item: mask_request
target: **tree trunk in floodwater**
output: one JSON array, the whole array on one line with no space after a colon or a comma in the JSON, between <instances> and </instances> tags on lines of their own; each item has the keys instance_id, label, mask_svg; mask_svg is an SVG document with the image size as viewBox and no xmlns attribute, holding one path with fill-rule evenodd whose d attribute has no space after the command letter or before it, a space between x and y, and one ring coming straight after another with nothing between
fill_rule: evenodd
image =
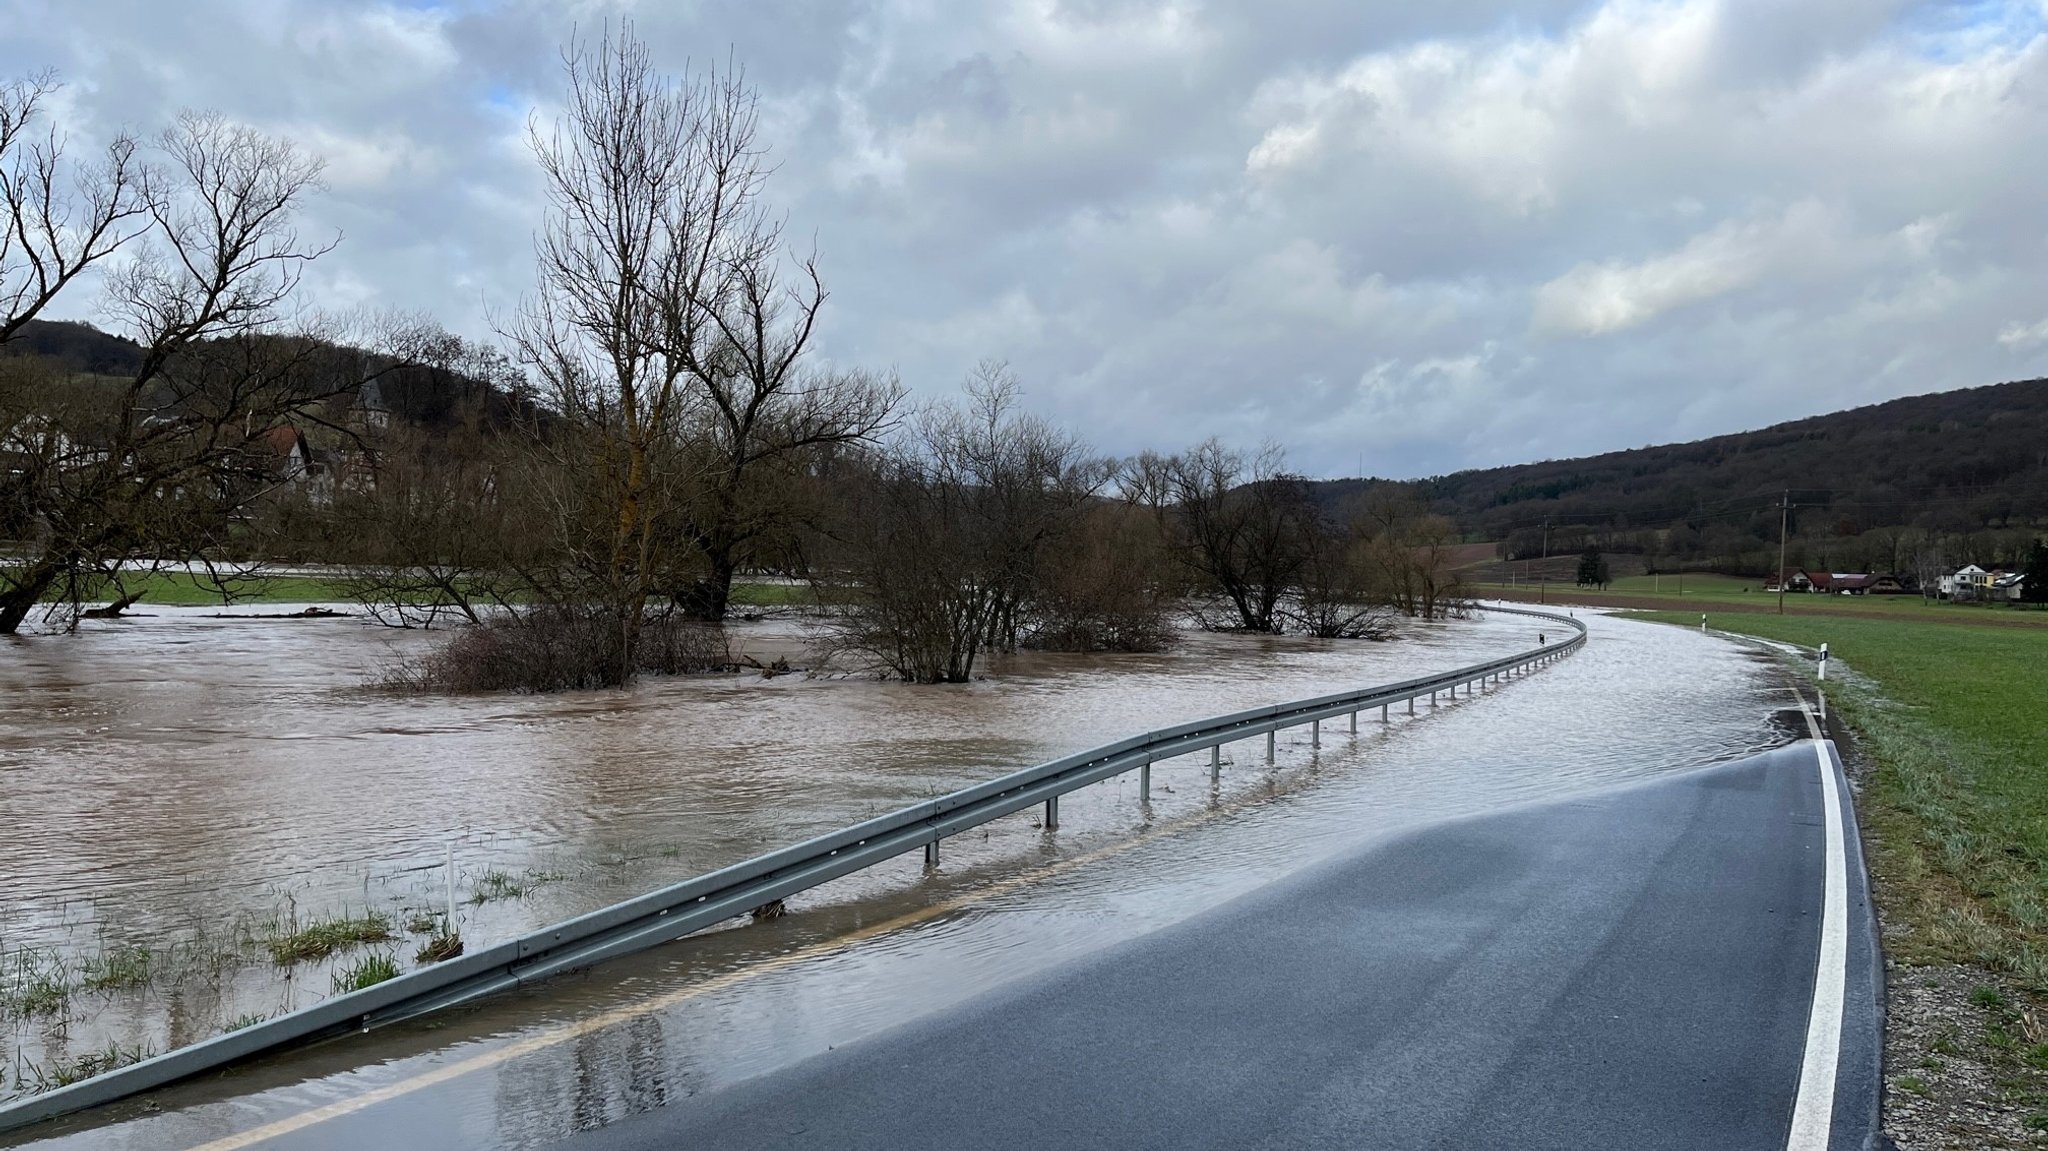
<instances>
[{"instance_id":1,"label":"tree trunk in floodwater","mask_svg":"<svg viewBox=\"0 0 2048 1151\"><path fill-rule=\"evenodd\" d=\"M709 623L723 622L730 610L731 590L736 577L737 565L730 555L714 553L711 557L711 570L708 575L687 585L673 597L674 605L692 620Z\"/></svg>"},{"instance_id":2,"label":"tree trunk in floodwater","mask_svg":"<svg viewBox=\"0 0 2048 1151\"><path fill-rule=\"evenodd\" d=\"M13 635L57 579L58 571L46 562L39 561L24 572L7 576L9 585L0 592L0 635Z\"/></svg>"},{"instance_id":3,"label":"tree trunk in floodwater","mask_svg":"<svg viewBox=\"0 0 2048 1151\"><path fill-rule=\"evenodd\" d=\"M102 619L119 618L128 609L142 598L141 593L135 593L123 597L102 607L83 610L81 614L82 618ZM316 609L308 608L305 614L310 614Z\"/></svg>"}]
</instances>

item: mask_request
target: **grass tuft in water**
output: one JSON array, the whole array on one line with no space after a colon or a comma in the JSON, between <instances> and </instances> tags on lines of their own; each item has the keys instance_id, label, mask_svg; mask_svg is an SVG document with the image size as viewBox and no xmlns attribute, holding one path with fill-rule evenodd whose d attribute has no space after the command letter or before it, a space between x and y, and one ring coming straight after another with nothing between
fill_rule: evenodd
<instances>
[{"instance_id":1,"label":"grass tuft in water","mask_svg":"<svg viewBox=\"0 0 2048 1151\"><path fill-rule=\"evenodd\" d=\"M415 961L419 966L442 962L460 956L464 950L464 944L460 934L450 929L436 934L426 941L417 951Z\"/></svg>"},{"instance_id":2,"label":"grass tuft in water","mask_svg":"<svg viewBox=\"0 0 2048 1151\"><path fill-rule=\"evenodd\" d=\"M369 912L359 916L342 915L301 925L289 922L265 943L274 961L279 966L324 959L341 952L370 944L388 942L394 938L390 919L381 913Z\"/></svg>"},{"instance_id":3,"label":"grass tuft in water","mask_svg":"<svg viewBox=\"0 0 2048 1151\"><path fill-rule=\"evenodd\" d=\"M110 991L141 987L149 985L155 963L155 955L149 947L137 944L129 944L86 957L80 962L81 986L90 991Z\"/></svg>"},{"instance_id":4,"label":"grass tuft in water","mask_svg":"<svg viewBox=\"0 0 2048 1151\"><path fill-rule=\"evenodd\" d=\"M361 990L396 977L399 973L395 958L388 954L378 953L363 957L355 963L334 973L333 980L334 991L338 994Z\"/></svg>"},{"instance_id":5,"label":"grass tuft in water","mask_svg":"<svg viewBox=\"0 0 2048 1151\"><path fill-rule=\"evenodd\" d=\"M56 1014L67 1006L73 988L72 972L62 956L52 951L29 948L0 955L0 1015L26 1018Z\"/></svg>"},{"instance_id":6,"label":"grass tuft in water","mask_svg":"<svg viewBox=\"0 0 2048 1151\"><path fill-rule=\"evenodd\" d=\"M493 901L523 898L530 888L511 873L493 868L480 876L470 898L471 904L480 905Z\"/></svg>"},{"instance_id":7,"label":"grass tuft in water","mask_svg":"<svg viewBox=\"0 0 2048 1151\"><path fill-rule=\"evenodd\" d=\"M70 1059L60 1059L28 1066L25 1075L17 1074L16 1088L38 1094L64 1087L122 1067L141 1062L151 1056L151 1050L143 1046L122 1047L118 1044L110 1044L105 1049L88 1052Z\"/></svg>"}]
</instances>

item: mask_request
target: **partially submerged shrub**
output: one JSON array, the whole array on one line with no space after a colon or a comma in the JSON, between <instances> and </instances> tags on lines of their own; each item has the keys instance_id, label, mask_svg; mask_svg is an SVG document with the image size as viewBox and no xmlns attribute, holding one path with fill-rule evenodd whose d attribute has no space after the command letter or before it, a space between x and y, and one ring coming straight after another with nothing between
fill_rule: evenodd
<instances>
[{"instance_id":1,"label":"partially submerged shrub","mask_svg":"<svg viewBox=\"0 0 2048 1151\"><path fill-rule=\"evenodd\" d=\"M619 621L601 612L552 607L493 616L476 626L457 632L442 646L395 668L386 675L385 685L408 691L463 693L502 691L545 692L621 686L639 673L676 674L737 670L737 663L723 628L664 615L643 619L629 644Z\"/></svg>"}]
</instances>

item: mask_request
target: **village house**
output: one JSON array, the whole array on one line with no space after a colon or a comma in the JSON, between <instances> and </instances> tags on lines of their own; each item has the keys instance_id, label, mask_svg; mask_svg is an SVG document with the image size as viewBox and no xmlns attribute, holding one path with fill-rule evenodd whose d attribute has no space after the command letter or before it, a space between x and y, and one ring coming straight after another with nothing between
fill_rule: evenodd
<instances>
[{"instance_id":1,"label":"village house","mask_svg":"<svg viewBox=\"0 0 2048 1151\"><path fill-rule=\"evenodd\" d=\"M1986 597L1995 602L2021 602L2024 598L2026 573L2012 573L1996 572L1986 587Z\"/></svg>"},{"instance_id":2,"label":"village house","mask_svg":"<svg viewBox=\"0 0 2048 1151\"><path fill-rule=\"evenodd\" d=\"M1942 577L1937 592L1942 599L1953 600L1969 600L1981 598L1981 594L1991 581L1994 574L1973 563Z\"/></svg>"},{"instance_id":3,"label":"village house","mask_svg":"<svg viewBox=\"0 0 2048 1151\"><path fill-rule=\"evenodd\" d=\"M1902 577L1889 574L1850 573L1793 569L1781 578L1786 591L1852 595L1877 594L1904 594L1910 591ZM1766 590L1777 591L1777 585L1769 585Z\"/></svg>"}]
</instances>

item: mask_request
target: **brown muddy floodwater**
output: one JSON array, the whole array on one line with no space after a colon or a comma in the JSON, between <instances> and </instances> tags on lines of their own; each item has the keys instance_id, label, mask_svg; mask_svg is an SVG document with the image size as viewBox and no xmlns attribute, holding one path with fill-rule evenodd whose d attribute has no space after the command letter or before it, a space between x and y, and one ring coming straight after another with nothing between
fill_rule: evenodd
<instances>
[{"instance_id":1,"label":"brown muddy floodwater","mask_svg":"<svg viewBox=\"0 0 2048 1151\"><path fill-rule=\"evenodd\" d=\"M1002 772L1146 729L1237 709L1439 671L1533 646L1538 622L1506 616L1410 627L1388 644L1196 634L1165 655L1025 655L992 661L982 683L921 688L861 678L741 675L649 681L629 691L407 699L365 689L383 666L434 638L349 620L219 619L209 610L160 609L154 615L0 642L0 1055L1 1098L66 1060L110 1044L154 1053L330 995L336 972L374 953L410 967L429 920L446 908L452 854L457 928L472 949ZM385 917L395 939L323 960L278 967L262 944L290 927L367 913ZM1113 836L1176 805L1172 785L1143 813L1126 781L1108 781L1063 803L1063 839ZM743 647L766 656L802 648L799 624L772 620L733 628ZM1247 761L1225 785L1257 775Z\"/></svg>"}]
</instances>

